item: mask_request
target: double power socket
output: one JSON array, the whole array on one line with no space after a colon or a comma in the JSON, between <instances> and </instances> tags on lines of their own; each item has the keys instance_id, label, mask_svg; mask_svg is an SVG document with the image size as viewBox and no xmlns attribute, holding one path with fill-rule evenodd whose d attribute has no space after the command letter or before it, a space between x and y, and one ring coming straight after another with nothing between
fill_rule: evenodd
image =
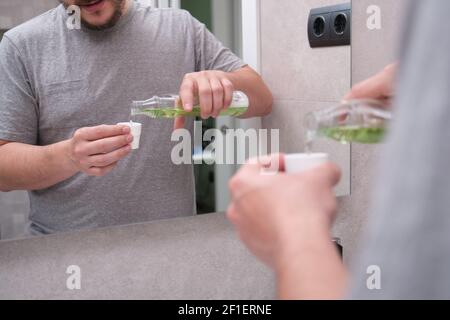
<instances>
[{"instance_id":1,"label":"double power socket","mask_svg":"<svg viewBox=\"0 0 450 320\"><path fill-rule=\"evenodd\" d=\"M351 3L346 3L344 4L312 9L310 12L308 23L308 35L311 48L320 47L351 45Z\"/></svg>"}]
</instances>

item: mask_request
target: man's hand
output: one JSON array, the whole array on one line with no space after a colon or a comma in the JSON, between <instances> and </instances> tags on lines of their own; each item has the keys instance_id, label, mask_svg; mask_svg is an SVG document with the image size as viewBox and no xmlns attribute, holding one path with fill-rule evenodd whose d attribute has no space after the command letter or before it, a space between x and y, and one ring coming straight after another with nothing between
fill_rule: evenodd
<instances>
[{"instance_id":1,"label":"man's hand","mask_svg":"<svg viewBox=\"0 0 450 320\"><path fill-rule=\"evenodd\" d=\"M236 227L242 240L256 256L272 268L277 269L292 255L294 250L302 247L301 242L307 243L318 235L329 234L336 210L336 200L333 188L340 179L340 172L333 164L327 164L305 173L294 175L287 175L283 173L273 176L261 174L265 167L255 161L251 162L243 167L230 183L230 188L233 200L228 211L228 217ZM283 156L273 156L272 161L280 161L281 171L284 171Z\"/></svg>"},{"instance_id":2,"label":"man's hand","mask_svg":"<svg viewBox=\"0 0 450 320\"><path fill-rule=\"evenodd\" d=\"M68 156L79 171L91 176L104 176L113 170L119 161L124 158L130 153L133 137L130 133L130 128L126 126L110 126L105 125L96 127L83 128L76 131L73 137L69 142Z\"/></svg>"},{"instance_id":3,"label":"man's hand","mask_svg":"<svg viewBox=\"0 0 450 320\"><path fill-rule=\"evenodd\" d=\"M206 119L212 117L217 118L220 113L231 105L234 91L234 86L230 79L228 73L220 71L204 71L187 74L184 78L180 90L180 97L183 105L181 107L186 111L190 112L197 103L200 105L201 111L201 118ZM185 118L179 118L175 120L175 129L183 128L185 124Z\"/></svg>"},{"instance_id":4,"label":"man's hand","mask_svg":"<svg viewBox=\"0 0 450 320\"><path fill-rule=\"evenodd\" d=\"M389 65L380 72L374 76L354 86L350 92L344 97L344 100L361 99L374 99L379 100L385 102L386 105L390 105L392 99L394 95L394 82L398 67L397 63Z\"/></svg>"}]
</instances>

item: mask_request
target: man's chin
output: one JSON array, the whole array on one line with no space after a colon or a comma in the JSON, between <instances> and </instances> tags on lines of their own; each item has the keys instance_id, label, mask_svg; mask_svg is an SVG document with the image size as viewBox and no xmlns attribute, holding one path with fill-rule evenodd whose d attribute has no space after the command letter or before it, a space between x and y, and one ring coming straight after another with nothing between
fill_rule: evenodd
<instances>
[{"instance_id":1,"label":"man's chin","mask_svg":"<svg viewBox=\"0 0 450 320\"><path fill-rule=\"evenodd\" d=\"M103 30L111 28L115 26L122 16L124 8L123 6L123 2L115 0L104 5L103 11L93 12L84 12L82 7L82 23L85 28L93 30ZM114 8L108 8L111 4Z\"/></svg>"},{"instance_id":2,"label":"man's chin","mask_svg":"<svg viewBox=\"0 0 450 320\"><path fill-rule=\"evenodd\" d=\"M120 17L117 18L113 17L110 19L106 20L103 22L91 22L85 19L82 19L82 25L86 28L92 30L104 30L109 29L115 26L117 23Z\"/></svg>"}]
</instances>

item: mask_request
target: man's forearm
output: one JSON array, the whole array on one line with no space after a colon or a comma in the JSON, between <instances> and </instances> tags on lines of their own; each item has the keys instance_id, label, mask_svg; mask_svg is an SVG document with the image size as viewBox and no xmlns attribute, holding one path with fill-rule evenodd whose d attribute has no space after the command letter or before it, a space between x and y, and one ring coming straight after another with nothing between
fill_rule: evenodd
<instances>
[{"instance_id":1,"label":"man's forearm","mask_svg":"<svg viewBox=\"0 0 450 320\"><path fill-rule=\"evenodd\" d=\"M0 191L26 190L39 190L48 188L69 178L76 174L78 171L66 153L69 141L64 141L59 143L47 146L34 146L13 142L0 146Z\"/></svg>"},{"instance_id":2,"label":"man's forearm","mask_svg":"<svg viewBox=\"0 0 450 320\"><path fill-rule=\"evenodd\" d=\"M319 228L309 227L299 232L303 234L301 241L293 240L290 244L286 246L287 250L283 254L284 257L277 269L278 285L279 298L289 300L327 300L344 299L347 286L347 272L344 266L336 248L328 232Z\"/></svg>"},{"instance_id":3,"label":"man's forearm","mask_svg":"<svg viewBox=\"0 0 450 320\"><path fill-rule=\"evenodd\" d=\"M244 118L258 117L265 116L271 113L272 109L273 99L272 94L259 75L249 67L246 67L229 74L231 82L232 82L236 90L243 91L248 95L250 102L249 110L244 116Z\"/></svg>"}]
</instances>

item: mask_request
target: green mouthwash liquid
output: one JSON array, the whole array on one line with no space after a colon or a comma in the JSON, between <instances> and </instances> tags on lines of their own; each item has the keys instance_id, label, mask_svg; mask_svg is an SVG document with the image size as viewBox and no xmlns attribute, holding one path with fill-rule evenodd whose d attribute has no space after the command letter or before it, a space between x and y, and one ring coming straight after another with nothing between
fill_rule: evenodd
<instances>
[{"instance_id":1,"label":"green mouthwash liquid","mask_svg":"<svg viewBox=\"0 0 450 320\"><path fill-rule=\"evenodd\" d=\"M345 144L350 143L373 144L377 144L382 142L385 136L385 128L366 128L347 126L349 127L343 127L325 128L319 130L319 135L339 142Z\"/></svg>"},{"instance_id":2,"label":"green mouthwash liquid","mask_svg":"<svg viewBox=\"0 0 450 320\"><path fill-rule=\"evenodd\" d=\"M183 117L197 117L201 116L201 110L198 101L196 107L194 107L192 111L189 112L180 107L182 105L180 97L177 95L165 95L163 96L156 96L144 101L133 101L131 108L131 117L143 115L156 119ZM249 103L249 99L246 94L240 91L234 91L232 102L230 107L220 113L220 116L227 116L236 117L243 116L248 111Z\"/></svg>"},{"instance_id":3,"label":"green mouthwash liquid","mask_svg":"<svg viewBox=\"0 0 450 320\"><path fill-rule=\"evenodd\" d=\"M305 148L305 152L308 153L312 152L312 147L315 140L319 138L327 138L338 142L344 144L354 143L367 144L377 144L382 142L385 136L386 132L386 128L368 128L352 126L344 126L340 127L323 128L317 131L307 130L305 138L306 143Z\"/></svg>"},{"instance_id":4,"label":"green mouthwash liquid","mask_svg":"<svg viewBox=\"0 0 450 320\"><path fill-rule=\"evenodd\" d=\"M149 108L140 110L139 114L147 116L154 119L166 118L187 117L201 117L201 111L200 107L194 107L193 111L189 112L179 108ZM220 113L220 116L225 116L238 117L243 115L249 110L245 107L236 107L230 106L228 109L224 110Z\"/></svg>"},{"instance_id":5,"label":"green mouthwash liquid","mask_svg":"<svg viewBox=\"0 0 450 320\"><path fill-rule=\"evenodd\" d=\"M339 142L343 144L357 143L362 144L375 144L382 143L386 135L388 125L392 118L392 113L386 110L384 106L379 101L373 100L354 100L345 102L337 106L309 113L304 119L306 148L306 152L311 152L314 141L320 138L325 138Z\"/></svg>"}]
</instances>

